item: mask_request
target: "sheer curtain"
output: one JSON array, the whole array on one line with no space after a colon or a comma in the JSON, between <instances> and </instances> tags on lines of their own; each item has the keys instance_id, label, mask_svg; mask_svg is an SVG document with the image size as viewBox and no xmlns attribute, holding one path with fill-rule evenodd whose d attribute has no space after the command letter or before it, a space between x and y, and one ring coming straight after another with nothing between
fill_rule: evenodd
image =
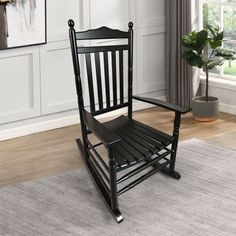
<instances>
[{"instance_id":1,"label":"sheer curtain","mask_svg":"<svg viewBox=\"0 0 236 236\"><path fill-rule=\"evenodd\" d=\"M191 67L181 58L181 54L183 50L181 43L182 36L192 31L196 25L196 21L195 12L197 11L196 4L195 0L167 0L167 100L172 103L188 107L190 107L192 98L197 90L198 84L196 73L196 71Z\"/></svg>"}]
</instances>

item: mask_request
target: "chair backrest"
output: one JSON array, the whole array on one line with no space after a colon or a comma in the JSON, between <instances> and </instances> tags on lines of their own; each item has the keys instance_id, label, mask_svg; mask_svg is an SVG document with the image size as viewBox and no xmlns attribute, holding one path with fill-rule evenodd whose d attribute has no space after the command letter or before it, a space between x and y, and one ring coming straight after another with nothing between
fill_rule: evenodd
<instances>
[{"instance_id":1,"label":"chair backrest","mask_svg":"<svg viewBox=\"0 0 236 236\"><path fill-rule=\"evenodd\" d=\"M78 100L80 112L84 109L83 88L82 82L80 73L82 66L79 55L84 55L85 63L85 74L87 78L88 91L89 95L89 105L91 114L96 115L122 108L128 106L128 115L132 118L132 94L133 72L133 22L128 23L129 28L128 32L112 29L105 27L79 32L75 32L73 20L69 20L68 24L70 28L69 31L73 63ZM93 40L105 40L112 43L110 45L106 45L98 46L78 46L78 41L88 40L90 42ZM126 40L125 44L114 45L114 39L122 40ZM124 73L127 69L127 81L124 80ZM128 65L124 65L124 61L128 61ZM124 56L128 56L127 60L125 60ZM127 88L127 95L125 92L125 88ZM128 85L124 85L126 81Z\"/></svg>"}]
</instances>

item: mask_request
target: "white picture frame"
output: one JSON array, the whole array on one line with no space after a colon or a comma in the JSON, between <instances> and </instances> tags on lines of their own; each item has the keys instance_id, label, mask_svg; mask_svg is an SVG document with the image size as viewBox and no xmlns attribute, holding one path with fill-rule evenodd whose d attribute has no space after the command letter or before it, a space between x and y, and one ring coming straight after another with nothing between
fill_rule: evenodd
<instances>
[{"instance_id":1,"label":"white picture frame","mask_svg":"<svg viewBox=\"0 0 236 236\"><path fill-rule=\"evenodd\" d=\"M12 48L22 47L43 44L45 44L47 40L46 29L46 0L0 0L0 50Z\"/></svg>"}]
</instances>

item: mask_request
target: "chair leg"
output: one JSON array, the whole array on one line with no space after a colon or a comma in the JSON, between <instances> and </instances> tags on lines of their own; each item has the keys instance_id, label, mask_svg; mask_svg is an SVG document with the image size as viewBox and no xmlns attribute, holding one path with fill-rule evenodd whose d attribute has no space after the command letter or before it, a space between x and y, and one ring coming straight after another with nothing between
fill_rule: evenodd
<instances>
[{"instance_id":1,"label":"chair leg","mask_svg":"<svg viewBox=\"0 0 236 236\"><path fill-rule=\"evenodd\" d=\"M169 168L166 167L161 170L162 173L171 177L175 179L180 179L181 177L181 175L176 171L171 172Z\"/></svg>"},{"instance_id":2,"label":"chair leg","mask_svg":"<svg viewBox=\"0 0 236 236\"><path fill-rule=\"evenodd\" d=\"M171 161L169 167L166 167L162 168L161 172L164 174L165 174L175 179L180 179L181 177L181 175L176 171L175 170L175 166L176 156L177 146L178 140L172 144L172 148L173 152L171 154L170 159Z\"/></svg>"},{"instance_id":3,"label":"chair leg","mask_svg":"<svg viewBox=\"0 0 236 236\"><path fill-rule=\"evenodd\" d=\"M116 166L116 162L114 158L110 149L108 149L109 158L109 162L110 178L110 202L111 210L116 213L115 217L118 224L119 223L123 221L123 218L119 209L118 208L118 204L117 187L117 179Z\"/></svg>"},{"instance_id":4,"label":"chair leg","mask_svg":"<svg viewBox=\"0 0 236 236\"><path fill-rule=\"evenodd\" d=\"M117 223L121 223L123 220L122 214L118 208L117 199L116 188L116 181L115 183L115 184L111 184L111 187L110 193L109 195L109 190L105 187L104 183L99 175L99 173L91 162L89 156L87 159L84 155L84 148L82 143L80 139L77 139L76 141L82 155L82 159L84 162L85 166L86 166L91 178L102 197L106 205L117 222ZM116 180L116 176L113 171L110 171L114 174L110 175ZM113 179L111 182L112 183Z\"/></svg>"},{"instance_id":5,"label":"chair leg","mask_svg":"<svg viewBox=\"0 0 236 236\"><path fill-rule=\"evenodd\" d=\"M177 172L175 170L175 166L177 150L178 145L179 133L180 124L181 118L181 114L178 112L175 113L174 128L173 132L174 140L172 144L172 148L171 146L172 151L170 159L171 161L169 167L165 167L160 171L163 173L171 177L176 179L180 179L181 177L181 175Z\"/></svg>"},{"instance_id":6,"label":"chair leg","mask_svg":"<svg viewBox=\"0 0 236 236\"><path fill-rule=\"evenodd\" d=\"M111 150L109 148L109 162L110 178L110 192L111 206L113 210L119 209L118 208L117 191L117 179L115 165L115 160L113 159Z\"/></svg>"}]
</instances>

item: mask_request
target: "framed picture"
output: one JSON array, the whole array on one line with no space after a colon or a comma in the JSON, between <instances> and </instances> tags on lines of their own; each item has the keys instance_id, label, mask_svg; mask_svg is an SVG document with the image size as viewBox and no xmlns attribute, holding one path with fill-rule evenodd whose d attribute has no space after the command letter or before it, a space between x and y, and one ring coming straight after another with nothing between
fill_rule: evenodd
<instances>
[{"instance_id":1,"label":"framed picture","mask_svg":"<svg viewBox=\"0 0 236 236\"><path fill-rule=\"evenodd\" d=\"M0 50L19 47L34 45L42 44L46 44L46 0L0 0Z\"/></svg>"}]
</instances>

